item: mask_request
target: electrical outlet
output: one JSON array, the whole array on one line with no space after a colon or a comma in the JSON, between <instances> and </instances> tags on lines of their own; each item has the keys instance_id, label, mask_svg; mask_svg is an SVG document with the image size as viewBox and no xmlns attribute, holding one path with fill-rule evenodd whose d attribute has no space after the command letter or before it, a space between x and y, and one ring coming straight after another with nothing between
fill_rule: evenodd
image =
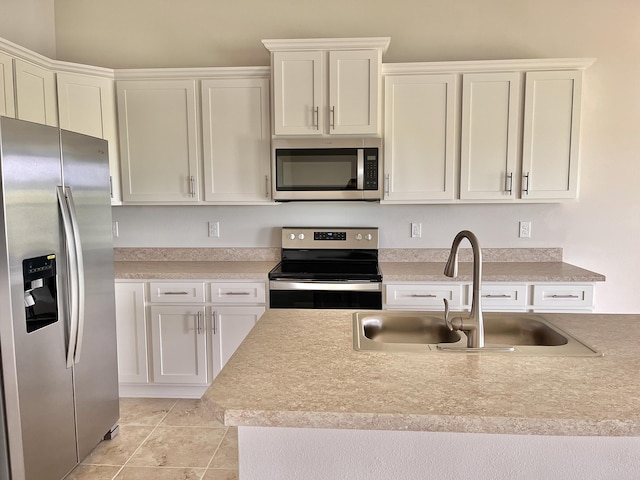
<instances>
[{"instance_id":1,"label":"electrical outlet","mask_svg":"<svg viewBox=\"0 0 640 480\"><path fill-rule=\"evenodd\" d=\"M411 223L411 237L414 238L420 238L421 236L421 223Z\"/></svg>"},{"instance_id":2,"label":"electrical outlet","mask_svg":"<svg viewBox=\"0 0 640 480\"><path fill-rule=\"evenodd\" d=\"M530 238L531 236L531 222L529 221L520 221L519 224L519 237L522 238Z\"/></svg>"},{"instance_id":3,"label":"electrical outlet","mask_svg":"<svg viewBox=\"0 0 640 480\"><path fill-rule=\"evenodd\" d=\"M208 224L209 237L214 238L219 238L220 236L220 229L219 222L217 221L209 221Z\"/></svg>"},{"instance_id":4,"label":"electrical outlet","mask_svg":"<svg viewBox=\"0 0 640 480\"><path fill-rule=\"evenodd\" d=\"M112 234L113 238L115 238L119 237L119 225L117 221L113 221L115 222L112 222Z\"/></svg>"}]
</instances>

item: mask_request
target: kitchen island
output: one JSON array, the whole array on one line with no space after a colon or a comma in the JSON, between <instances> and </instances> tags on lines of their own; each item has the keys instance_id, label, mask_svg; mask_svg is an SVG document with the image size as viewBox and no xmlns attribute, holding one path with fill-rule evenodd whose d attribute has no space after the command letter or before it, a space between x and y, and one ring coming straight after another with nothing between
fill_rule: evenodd
<instances>
[{"instance_id":1,"label":"kitchen island","mask_svg":"<svg viewBox=\"0 0 640 480\"><path fill-rule=\"evenodd\" d=\"M414 354L353 351L351 310L270 310L265 314L205 394L203 400L225 424L239 427L240 478L465 478L473 473L473 478L640 478L640 358L636 339L640 336L640 315L547 314L543 317L602 352L604 357L516 357L505 354L462 354L458 353Z\"/></svg>"}]
</instances>

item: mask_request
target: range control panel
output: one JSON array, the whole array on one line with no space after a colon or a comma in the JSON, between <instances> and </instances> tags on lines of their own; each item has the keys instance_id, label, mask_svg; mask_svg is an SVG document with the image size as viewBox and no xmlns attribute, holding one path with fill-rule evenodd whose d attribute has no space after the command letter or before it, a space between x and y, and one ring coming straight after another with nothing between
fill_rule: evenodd
<instances>
[{"instance_id":1,"label":"range control panel","mask_svg":"<svg viewBox=\"0 0 640 480\"><path fill-rule=\"evenodd\" d=\"M310 227L282 227L282 248L289 249L378 249L378 227L353 228L339 227L332 228Z\"/></svg>"}]
</instances>

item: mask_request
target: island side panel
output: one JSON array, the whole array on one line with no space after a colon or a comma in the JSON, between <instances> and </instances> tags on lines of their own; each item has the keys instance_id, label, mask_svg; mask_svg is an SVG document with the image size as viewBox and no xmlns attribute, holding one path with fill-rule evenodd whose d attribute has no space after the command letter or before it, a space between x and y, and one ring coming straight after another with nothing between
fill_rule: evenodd
<instances>
[{"instance_id":1,"label":"island side panel","mask_svg":"<svg viewBox=\"0 0 640 480\"><path fill-rule=\"evenodd\" d=\"M582 480L608 478L620 480L635 480L640 478L640 437L590 437L418 432L262 427L239 427L239 466L240 480L324 480L329 479L370 480L387 480L392 477L406 480L422 480L429 478L457 480L464 478L479 480L545 479L550 480Z\"/></svg>"}]
</instances>

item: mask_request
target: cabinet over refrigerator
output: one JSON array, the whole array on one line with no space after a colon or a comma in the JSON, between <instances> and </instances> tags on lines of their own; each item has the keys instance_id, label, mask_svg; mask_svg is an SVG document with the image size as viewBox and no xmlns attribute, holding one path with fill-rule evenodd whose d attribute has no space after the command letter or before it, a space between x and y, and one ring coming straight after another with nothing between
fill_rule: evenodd
<instances>
[{"instance_id":1,"label":"cabinet over refrigerator","mask_svg":"<svg viewBox=\"0 0 640 480\"><path fill-rule=\"evenodd\" d=\"M41 125L0 117L0 167L2 200L0 214L0 339L2 390L0 403L0 477L15 480L55 480L63 478L104 438L114 434L119 415L115 320L113 260L107 141Z\"/></svg>"}]
</instances>

